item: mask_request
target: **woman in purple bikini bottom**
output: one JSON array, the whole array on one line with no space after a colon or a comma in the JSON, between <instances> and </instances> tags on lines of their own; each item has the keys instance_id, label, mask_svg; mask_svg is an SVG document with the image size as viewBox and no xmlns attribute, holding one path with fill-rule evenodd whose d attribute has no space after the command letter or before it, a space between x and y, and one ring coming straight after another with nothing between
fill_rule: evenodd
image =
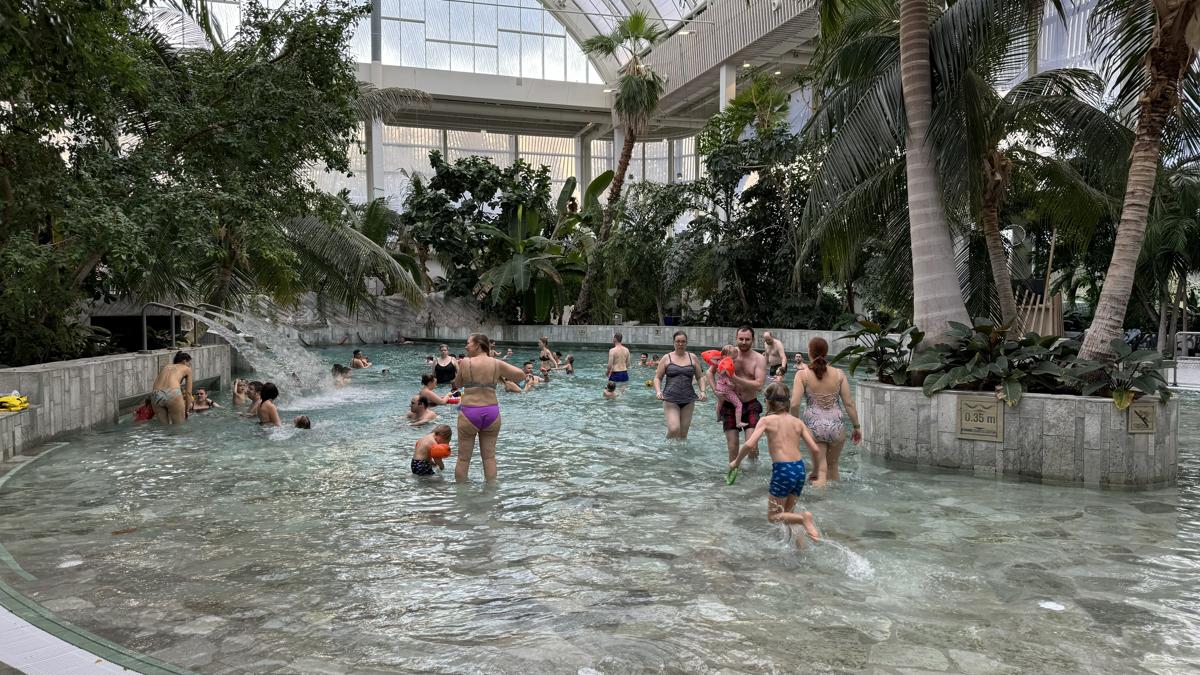
<instances>
[{"instance_id":1,"label":"woman in purple bikini bottom","mask_svg":"<svg viewBox=\"0 0 1200 675\"><path fill-rule=\"evenodd\" d=\"M466 357L459 360L453 384L462 391L457 424L459 451L455 468L455 480L466 481L477 436L484 469L485 480L494 482L497 472L495 451L501 424L499 408L495 387L503 379L519 382L525 380L525 373L519 368L490 356L490 342L486 335L475 333L469 337L466 346Z\"/></svg>"}]
</instances>

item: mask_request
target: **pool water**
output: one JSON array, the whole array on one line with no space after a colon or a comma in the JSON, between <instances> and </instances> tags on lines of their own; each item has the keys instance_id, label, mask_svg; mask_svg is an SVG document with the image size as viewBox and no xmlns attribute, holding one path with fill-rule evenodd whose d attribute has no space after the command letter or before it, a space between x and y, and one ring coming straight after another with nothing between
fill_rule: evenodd
<instances>
[{"instance_id":1,"label":"pool water","mask_svg":"<svg viewBox=\"0 0 1200 675\"><path fill-rule=\"evenodd\" d=\"M376 365L345 389L292 398L281 405L282 417L310 414L314 430L263 430L226 410L196 415L183 430L129 425L83 434L14 475L0 490L0 541L31 580L0 564L0 579L69 622L137 651L198 672L455 672L508 673L742 672L999 672L1184 673L1200 669L1200 465L1200 398L1184 393L1179 488L1139 493L1103 492L883 468L847 451L842 484L801 497L828 541L799 550L765 516L769 462L750 465L733 486L725 486L726 452L712 402L699 404L689 440L666 442L660 405L641 383L651 371L635 367L627 395L613 402L602 399L604 353L576 352L578 373L527 395L503 394L498 484L485 487L476 455L469 484L410 475L411 446L420 434L401 419L430 347L369 348ZM347 349L315 351L328 362L345 362Z\"/></svg>"}]
</instances>

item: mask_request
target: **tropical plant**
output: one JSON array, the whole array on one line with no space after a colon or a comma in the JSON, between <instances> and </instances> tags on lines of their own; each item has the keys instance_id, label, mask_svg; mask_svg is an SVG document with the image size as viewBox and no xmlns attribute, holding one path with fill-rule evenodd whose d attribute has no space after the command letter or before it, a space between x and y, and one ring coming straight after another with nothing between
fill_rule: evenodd
<instances>
[{"instance_id":1,"label":"tropical plant","mask_svg":"<svg viewBox=\"0 0 1200 675\"><path fill-rule=\"evenodd\" d=\"M927 397L946 389L967 389L977 391L995 391L998 398L1011 407L1017 405L1025 392L1059 393L1072 391L1065 381L1068 366L1078 351L1078 343L1053 336L1043 337L1031 332L1019 338L1009 337L1010 328L985 325L972 327L953 323L950 335L952 341L936 345L915 358L910 367L910 371L926 373L922 388Z\"/></svg>"},{"instance_id":2,"label":"tropical plant","mask_svg":"<svg viewBox=\"0 0 1200 675\"><path fill-rule=\"evenodd\" d=\"M514 293L522 308L536 321L544 321L554 305L561 304L563 285L561 267L569 264L564 255L561 242L541 236L540 216L536 210L526 210L524 206L518 206L508 219L506 232L487 224L481 225L479 230L492 237L492 244L503 246L508 257L482 273L475 289L476 296L482 299L489 294L493 305L502 306Z\"/></svg>"},{"instance_id":3,"label":"tropical plant","mask_svg":"<svg viewBox=\"0 0 1200 675\"><path fill-rule=\"evenodd\" d=\"M1108 76L1115 81L1118 100L1124 110L1136 111L1136 129L1116 241L1092 324L1083 343L1082 356L1089 359L1113 357L1114 340L1123 334L1125 316L1133 288L1135 272L1147 226L1157 176L1163 135L1174 123L1194 133L1196 93L1200 92L1196 57L1200 36L1196 30L1200 0L1100 0L1092 11L1090 32Z\"/></svg>"},{"instance_id":4,"label":"tropical plant","mask_svg":"<svg viewBox=\"0 0 1200 675\"><path fill-rule=\"evenodd\" d=\"M843 349L831 359L830 364L837 364L846 360L851 375L855 374L860 367L869 374L874 374L879 381L889 384L908 385L910 378L909 373L914 352L922 342L924 333L900 319L895 319L885 324L874 322L864 318L858 318L849 326L854 329L838 338L840 340L853 340L852 344Z\"/></svg>"},{"instance_id":5,"label":"tropical plant","mask_svg":"<svg viewBox=\"0 0 1200 675\"><path fill-rule=\"evenodd\" d=\"M582 44L583 51L588 55L622 59L613 107L623 134L623 143L608 197L608 203L600 229L596 234L598 243L603 245L608 239L613 219L613 210L619 202L635 143L646 130L665 88L665 83L661 76L642 60L645 52L659 42L665 34L664 30L643 11L637 10L619 20L610 34L592 36ZM593 281L600 273L600 260L590 260L573 312L582 317L588 317Z\"/></svg>"},{"instance_id":6,"label":"tropical plant","mask_svg":"<svg viewBox=\"0 0 1200 675\"><path fill-rule=\"evenodd\" d=\"M822 102L808 127L809 136L825 150L802 221L803 239L817 239L844 259L841 266L851 268L864 235L879 228L864 226L873 222L908 223L904 237L909 248L914 322L930 331L929 344L948 334L949 320L965 324L967 314L957 275L950 225L954 222L947 214L946 202L957 208L962 196L947 193L945 164L939 157L956 153L937 144L935 103L944 110L961 94L971 71L1010 77L1020 69L1041 18L1042 3L1019 0L966 0L933 10L922 0L902 0L898 6L880 0L828 1L821 5L823 28L819 53L809 74ZM886 237L894 248L899 242L898 232ZM955 170L960 172L964 158L959 151ZM981 113L976 97L970 114ZM908 211L902 219L895 215L900 207Z\"/></svg>"},{"instance_id":7,"label":"tropical plant","mask_svg":"<svg viewBox=\"0 0 1200 675\"><path fill-rule=\"evenodd\" d=\"M310 291L370 304L367 286L352 286L349 280L397 271L387 255L344 224L336 200L321 193L307 176L313 166L346 173L357 120L358 83L344 45L364 10L331 0L269 10L256 2L244 5L237 34L224 42L215 36L201 48L178 47L162 32L142 2L74 3L57 0L44 3L0 3L0 52L5 54L5 76L0 81L0 202L0 361L21 362L73 356L90 348L72 322L88 302L128 296L214 301L224 306L242 306L263 294L285 304ZM194 11L205 4L188 2L184 8Z\"/></svg>"},{"instance_id":8,"label":"tropical plant","mask_svg":"<svg viewBox=\"0 0 1200 675\"><path fill-rule=\"evenodd\" d=\"M1108 347L1113 356L1100 361L1081 358L1072 363L1067 374L1075 384L1080 387L1082 395L1087 396L1097 393L1111 397L1117 409L1124 410L1140 395L1157 394L1163 402L1172 395L1162 372L1162 356L1155 350L1135 350L1122 339L1114 339Z\"/></svg>"},{"instance_id":9,"label":"tropical plant","mask_svg":"<svg viewBox=\"0 0 1200 675\"><path fill-rule=\"evenodd\" d=\"M662 325L672 289L664 272L674 243L675 226L692 206L692 195L685 185L665 185L648 182L630 184L617 210L616 222L611 236L601 252L605 259L604 268L615 279L633 280L634 283L619 284L615 299L625 311L625 316L630 319L651 320Z\"/></svg>"}]
</instances>

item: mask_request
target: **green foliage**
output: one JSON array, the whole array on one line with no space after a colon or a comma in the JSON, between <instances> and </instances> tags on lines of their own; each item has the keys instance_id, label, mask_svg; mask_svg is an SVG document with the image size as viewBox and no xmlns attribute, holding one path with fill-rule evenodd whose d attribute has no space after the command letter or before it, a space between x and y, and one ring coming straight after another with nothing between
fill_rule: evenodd
<instances>
[{"instance_id":1,"label":"green foliage","mask_svg":"<svg viewBox=\"0 0 1200 675\"><path fill-rule=\"evenodd\" d=\"M1115 355L1111 361L1101 361L1077 359L1070 365L1067 376L1080 387L1082 395L1088 396L1098 393L1111 397L1117 409L1124 410L1140 395L1157 394L1164 403L1172 394L1162 373L1162 356L1157 350L1134 350L1122 340L1112 340L1109 347Z\"/></svg>"},{"instance_id":2,"label":"green foliage","mask_svg":"<svg viewBox=\"0 0 1200 675\"><path fill-rule=\"evenodd\" d=\"M0 5L0 125L0 361L20 363L85 354L97 344L77 326L89 303L125 296L199 301L237 308L261 296L288 304L311 290L354 308L372 304L365 279L382 275L404 288L406 273L368 239L353 231L337 198L320 193L308 177L309 169L348 171L348 154L359 118L354 64L346 55L347 36L365 10L341 0L329 0L272 10L255 3L244 3L235 38L200 49L177 49L167 39L152 8L129 2L83 3L54 1ZM203 3L186 3L203 23Z\"/></svg>"},{"instance_id":3,"label":"green foliage","mask_svg":"<svg viewBox=\"0 0 1200 675\"><path fill-rule=\"evenodd\" d=\"M851 326L852 330L838 338L853 340L854 344L848 345L830 360L832 366L846 360L850 374L854 375L860 367L869 374L874 374L880 382L904 386L909 383L909 372L913 354L924 337L923 333L901 319L895 319L885 324L859 318Z\"/></svg>"},{"instance_id":4,"label":"green foliage","mask_svg":"<svg viewBox=\"0 0 1200 675\"><path fill-rule=\"evenodd\" d=\"M616 210L617 218L612 234L599 253L605 259L603 266L609 276L607 285L616 289L613 300L622 308L627 319L661 323L674 288L666 271L672 262L671 253L675 243L674 234L675 225L693 206L690 192L686 185L664 185L641 181L630 186ZM632 283L619 283L622 279Z\"/></svg>"},{"instance_id":5,"label":"green foliage","mask_svg":"<svg viewBox=\"0 0 1200 675\"><path fill-rule=\"evenodd\" d=\"M995 391L998 398L1015 407L1026 391L1045 393L1068 393L1072 390L1067 375L1067 367L1078 352L1078 343L1051 336L1043 337L1031 332L1020 338L1009 337L1009 328L981 325L974 328L952 322L948 342L935 345L915 358L909 370L926 373L923 390L927 397L945 389L968 389L980 391Z\"/></svg>"}]
</instances>

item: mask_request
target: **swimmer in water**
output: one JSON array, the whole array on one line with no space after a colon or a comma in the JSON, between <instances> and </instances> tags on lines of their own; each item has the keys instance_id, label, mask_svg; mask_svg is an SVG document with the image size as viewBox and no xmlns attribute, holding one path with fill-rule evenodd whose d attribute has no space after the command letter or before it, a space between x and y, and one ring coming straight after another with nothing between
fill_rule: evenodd
<instances>
[{"instance_id":1,"label":"swimmer in water","mask_svg":"<svg viewBox=\"0 0 1200 675\"><path fill-rule=\"evenodd\" d=\"M261 391L264 384L260 381L250 381L247 385L247 396L251 404L249 409L244 414L250 417L256 417L261 403Z\"/></svg>"},{"instance_id":2,"label":"swimmer in water","mask_svg":"<svg viewBox=\"0 0 1200 675\"><path fill-rule=\"evenodd\" d=\"M274 402L277 398L279 394L277 386L271 382L262 384L261 399L257 414L261 426L268 426L281 427L281 422L277 407Z\"/></svg>"},{"instance_id":3,"label":"swimmer in water","mask_svg":"<svg viewBox=\"0 0 1200 675\"><path fill-rule=\"evenodd\" d=\"M435 475L434 466L441 470L445 468L441 458L431 458L430 450L433 446L439 444L449 444L452 436L452 429L447 424L439 424L433 428L432 432L422 437L416 441L410 466L413 474L420 476L430 476Z\"/></svg>"},{"instance_id":4,"label":"swimmer in water","mask_svg":"<svg viewBox=\"0 0 1200 675\"><path fill-rule=\"evenodd\" d=\"M238 406L243 405L247 403L247 381L239 378L235 380L233 389L232 406Z\"/></svg>"},{"instance_id":5,"label":"swimmer in water","mask_svg":"<svg viewBox=\"0 0 1200 675\"><path fill-rule=\"evenodd\" d=\"M372 365L370 361L362 351L363 350L355 349L352 354L352 358L350 364L350 368L357 369L368 368Z\"/></svg>"},{"instance_id":6,"label":"swimmer in water","mask_svg":"<svg viewBox=\"0 0 1200 675\"><path fill-rule=\"evenodd\" d=\"M616 386L616 382L612 381L607 381L603 394L604 398L609 399L615 399L619 397L624 390L622 392L618 392Z\"/></svg>"},{"instance_id":7,"label":"swimmer in water","mask_svg":"<svg viewBox=\"0 0 1200 675\"><path fill-rule=\"evenodd\" d=\"M425 425L437 419L437 413L431 410L427 399L421 396L414 395L410 401L410 410L405 416L410 422L409 426L416 427Z\"/></svg>"},{"instance_id":8,"label":"swimmer in water","mask_svg":"<svg viewBox=\"0 0 1200 675\"><path fill-rule=\"evenodd\" d=\"M201 412L210 410L216 408L221 408L222 406L209 398L205 389L201 388L196 390L196 397L190 409L194 412Z\"/></svg>"},{"instance_id":9,"label":"swimmer in water","mask_svg":"<svg viewBox=\"0 0 1200 675\"><path fill-rule=\"evenodd\" d=\"M437 377L431 373L426 373L421 376L421 381L422 387L418 394L419 397L423 397L428 403L430 407L440 405L447 405L449 402L448 398L453 398L456 392L450 392L449 396L443 397L435 392L434 387L437 383Z\"/></svg>"},{"instance_id":10,"label":"swimmer in water","mask_svg":"<svg viewBox=\"0 0 1200 675\"><path fill-rule=\"evenodd\" d=\"M311 421L309 417L305 415L300 415L295 417L293 421L294 427L301 429L310 430L311 428Z\"/></svg>"},{"instance_id":11,"label":"swimmer in water","mask_svg":"<svg viewBox=\"0 0 1200 675\"><path fill-rule=\"evenodd\" d=\"M612 339L612 346L608 352L608 359L606 369L606 376L609 381L620 385L623 393L629 380L628 369L630 354L628 348L623 345L623 335L619 332L614 332Z\"/></svg>"},{"instance_id":12,"label":"swimmer in water","mask_svg":"<svg viewBox=\"0 0 1200 675\"><path fill-rule=\"evenodd\" d=\"M766 388L767 414L761 418L735 458L729 464L730 471L736 470L744 458L757 448L760 437L765 433L772 462L772 475L769 486L767 518L771 523L784 523L788 528L789 536L792 536L791 524L801 525L810 538L819 542L820 536L810 512L792 513L793 509L805 483L806 470L800 447L802 442L815 457L819 449L808 427L799 419L789 414L791 402L790 391L786 384L775 382ZM796 537L797 546L802 544L802 538Z\"/></svg>"}]
</instances>

